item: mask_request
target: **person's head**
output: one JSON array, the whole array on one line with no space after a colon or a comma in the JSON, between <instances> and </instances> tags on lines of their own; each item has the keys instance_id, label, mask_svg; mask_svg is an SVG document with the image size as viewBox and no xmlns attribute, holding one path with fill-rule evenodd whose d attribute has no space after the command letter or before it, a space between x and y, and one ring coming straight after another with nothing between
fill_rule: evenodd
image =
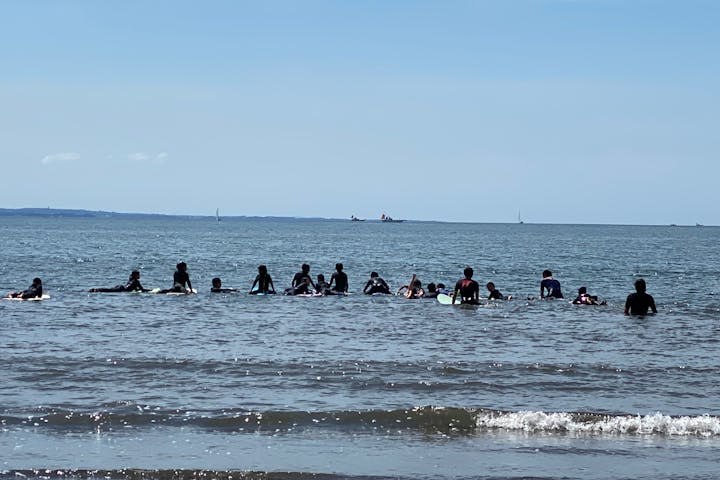
<instances>
[{"instance_id":1,"label":"person's head","mask_svg":"<svg viewBox=\"0 0 720 480\"><path fill-rule=\"evenodd\" d=\"M495 284L492 282L488 282L486 285L487 290L490 291L494 291L495 289Z\"/></svg>"},{"instance_id":2,"label":"person's head","mask_svg":"<svg viewBox=\"0 0 720 480\"><path fill-rule=\"evenodd\" d=\"M302 272L306 274L309 273L310 269L310 266L307 264L302 264L301 269Z\"/></svg>"},{"instance_id":3,"label":"person's head","mask_svg":"<svg viewBox=\"0 0 720 480\"><path fill-rule=\"evenodd\" d=\"M587 294L587 290L586 287L580 287L578 290L578 295L580 296L585 295Z\"/></svg>"},{"instance_id":4,"label":"person's head","mask_svg":"<svg viewBox=\"0 0 720 480\"><path fill-rule=\"evenodd\" d=\"M36 277L35 277L32 282L33 285L42 285L42 282L40 278Z\"/></svg>"},{"instance_id":5,"label":"person's head","mask_svg":"<svg viewBox=\"0 0 720 480\"><path fill-rule=\"evenodd\" d=\"M417 279L415 281L414 279L412 286L415 288L421 288L421 281Z\"/></svg>"},{"instance_id":6,"label":"person's head","mask_svg":"<svg viewBox=\"0 0 720 480\"><path fill-rule=\"evenodd\" d=\"M379 277L379 274L378 273L373 271L372 273L371 271L370 278L375 278Z\"/></svg>"},{"instance_id":7,"label":"person's head","mask_svg":"<svg viewBox=\"0 0 720 480\"><path fill-rule=\"evenodd\" d=\"M469 279L472 278L472 277L474 273L473 269L470 267L466 267L463 272L465 277Z\"/></svg>"},{"instance_id":8,"label":"person's head","mask_svg":"<svg viewBox=\"0 0 720 480\"><path fill-rule=\"evenodd\" d=\"M336 270L339 272L341 272L342 271L344 267L342 263L337 263L335 266Z\"/></svg>"},{"instance_id":9,"label":"person's head","mask_svg":"<svg viewBox=\"0 0 720 480\"><path fill-rule=\"evenodd\" d=\"M267 269L266 265L260 265L259 264L258 269L259 274L267 274Z\"/></svg>"},{"instance_id":10,"label":"person's head","mask_svg":"<svg viewBox=\"0 0 720 480\"><path fill-rule=\"evenodd\" d=\"M139 279L140 277L140 272L137 270L133 270L130 277L135 280Z\"/></svg>"},{"instance_id":11,"label":"person's head","mask_svg":"<svg viewBox=\"0 0 720 480\"><path fill-rule=\"evenodd\" d=\"M635 288L638 293L644 293L646 290L646 282L642 279L637 279L634 284Z\"/></svg>"},{"instance_id":12,"label":"person's head","mask_svg":"<svg viewBox=\"0 0 720 480\"><path fill-rule=\"evenodd\" d=\"M214 288L220 288L222 283L221 284L221 279L218 277L216 277L211 280L213 289Z\"/></svg>"},{"instance_id":13,"label":"person's head","mask_svg":"<svg viewBox=\"0 0 720 480\"><path fill-rule=\"evenodd\" d=\"M433 293L437 291L437 287L436 287L435 283L432 282L427 284L427 288L428 292Z\"/></svg>"},{"instance_id":14,"label":"person's head","mask_svg":"<svg viewBox=\"0 0 720 480\"><path fill-rule=\"evenodd\" d=\"M317 281L320 282L325 282L325 278L323 274L318 274L317 277Z\"/></svg>"},{"instance_id":15,"label":"person's head","mask_svg":"<svg viewBox=\"0 0 720 480\"><path fill-rule=\"evenodd\" d=\"M438 283L437 285L437 289L445 289L446 287L444 283Z\"/></svg>"},{"instance_id":16,"label":"person's head","mask_svg":"<svg viewBox=\"0 0 720 480\"><path fill-rule=\"evenodd\" d=\"M544 270L542 274L543 278L553 277L552 276L552 272L549 270Z\"/></svg>"},{"instance_id":17,"label":"person's head","mask_svg":"<svg viewBox=\"0 0 720 480\"><path fill-rule=\"evenodd\" d=\"M187 265L185 262L181 262L176 265L177 270L182 271L186 271L187 267Z\"/></svg>"}]
</instances>

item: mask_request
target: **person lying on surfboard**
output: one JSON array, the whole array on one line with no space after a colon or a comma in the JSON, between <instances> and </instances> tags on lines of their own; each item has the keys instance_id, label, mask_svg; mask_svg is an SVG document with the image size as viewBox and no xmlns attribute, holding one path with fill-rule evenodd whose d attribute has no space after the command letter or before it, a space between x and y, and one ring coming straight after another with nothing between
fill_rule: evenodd
<instances>
[{"instance_id":1,"label":"person lying on surfboard","mask_svg":"<svg viewBox=\"0 0 720 480\"><path fill-rule=\"evenodd\" d=\"M264 265L260 265L258 268L258 274L255 279L252 285L249 294L276 294L274 287L271 277L268 273L267 267Z\"/></svg>"},{"instance_id":2,"label":"person lying on surfboard","mask_svg":"<svg viewBox=\"0 0 720 480\"><path fill-rule=\"evenodd\" d=\"M425 293L422 287L421 281L417 279L412 282L412 287L405 285L399 288L396 294L401 295L404 291L404 297L412 299L418 299L424 297ZM409 293L408 290L412 290Z\"/></svg>"},{"instance_id":3,"label":"person lying on surfboard","mask_svg":"<svg viewBox=\"0 0 720 480\"><path fill-rule=\"evenodd\" d=\"M371 272L370 278L363 289L364 294L391 294L390 288L388 284L379 276L377 272Z\"/></svg>"},{"instance_id":4,"label":"person lying on surfboard","mask_svg":"<svg viewBox=\"0 0 720 480\"><path fill-rule=\"evenodd\" d=\"M588 295L586 287L580 287L578 290L578 296L573 300L572 304L585 305L606 305L607 301L598 301L598 297L594 295Z\"/></svg>"},{"instance_id":5,"label":"person lying on surfboard","mask_svg":"<svg viewBox=\"0 0 720 480\"><path fill-rule=\"evenodd\" d=\"M488 300L512 300L512 295L507 296L503 296L503 295L495 286L494 282L488 282L486 285L487 290L489 291Z\"/></svg>"},{"instance_id":6,"label":"person lying on surfboard","mask_svg":"<svg viewBox=\"0 0 720 480\"><path fill-rule=\"evenodd\" d=\"M150 289L146 289L141 285L140 280L140 272L137 270L133 270L130 275L128 281L123 285L118 285L114 287L106 288L92 288L88 291L94 293L110 293L129 292L133 292L137 291L146 292L150 291Z\"/></svg>"},{"instance_id":7,"label":"person lying on surfboard","mask_svg":"<svg viewBox=\"0 0 720 480\"><path fill-rule=\"evenodd\" d=\"M176 265L176 270L173 276L173 287L170 289L160 291L161 294L174 293L193 293L192 287L189 275L187 272L187 265L185 262L181 262Z\"/></svg>"},{"instance_id":8,"label":"person lying on surfboard","mask_svg":"<svg viewBox=\"0 0 720 480\"><path fill-rule=\"evenodd\" d=\"M223 288L221 279L218 277L216 277L211 280L212 286L210 291L213 293L228 293L235 292L238 290L234 288Z\"/></svg>"},{"instance_id":9,"label":"person lying on surfboard","mask_svg":"<svg viewBox=\"0 0 720 480\"><path fill-rule=\"evenodd\" d=\"M40 278L37 277L32 280L32 284L25 290L17 292L11 292L6 295L7 298L17 298L24 299L37 298L41 298L43 294L42 283Z\"/></svg>"},{"instance_id":10,"label":"person lying on surfboard","mask_svg":"<svg viewBox=\"0 0 720 480\"><path fill-rule=\"evenodd\" d=\"M464 278L459 280L458 281L455 286L452 297L452 303L455 304L458 297L458 292L460 295L460 303L465 304L479 304L479 283L472 279L474 272L471 267L466 267L464 270Z\"/></svg>"}]
</instances>

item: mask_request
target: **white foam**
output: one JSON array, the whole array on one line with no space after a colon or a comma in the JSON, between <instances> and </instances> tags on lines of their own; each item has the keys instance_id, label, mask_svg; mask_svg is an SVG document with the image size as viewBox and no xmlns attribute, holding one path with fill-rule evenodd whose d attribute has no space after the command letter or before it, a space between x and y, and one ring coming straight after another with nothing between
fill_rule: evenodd
<instances>
[{"instance_id":1,"label":"white foam","mask_svg":"<svg viewBox=\"0 0 720 480\"><path fill-rule=\"evenodd\" d=\"M476 425L481 428L515 430L530 432L561 432L595 434L661 435L714 437L720 435L720 418L708 415L675 417L658 413L650 415L624 416L580 414L576 413L547 413L539 411L522 411L518 412L479 412Z\"/></svg>"}]
</instances>

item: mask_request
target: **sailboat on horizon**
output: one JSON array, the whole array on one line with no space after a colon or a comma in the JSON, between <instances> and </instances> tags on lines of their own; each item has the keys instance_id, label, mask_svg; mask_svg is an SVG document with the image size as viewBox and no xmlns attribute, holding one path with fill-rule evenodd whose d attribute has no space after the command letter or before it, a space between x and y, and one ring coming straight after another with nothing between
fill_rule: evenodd
<instances>
[{"instance_id":1,"label":"sailboat on horizon","mask_svg":"<svg viewBox=\"0 0 720 480\"><path fill-rule=\"evenodd\" d=\"M219 208L216 208L216 219L219 224L221 221L221 219L219 215Z\"/></svg>"},{"instance_id":2,"label":"sailboat on horizon","mask_svg":"<svg viewBox=\"0 0 720 480\"><path fill-rule=\"evenodd\" d=\"M520 210L521 209L518 209L518 213L517 218L518 224L524 224L524 222L521 217Z\"/></svg>"}]
</instances>

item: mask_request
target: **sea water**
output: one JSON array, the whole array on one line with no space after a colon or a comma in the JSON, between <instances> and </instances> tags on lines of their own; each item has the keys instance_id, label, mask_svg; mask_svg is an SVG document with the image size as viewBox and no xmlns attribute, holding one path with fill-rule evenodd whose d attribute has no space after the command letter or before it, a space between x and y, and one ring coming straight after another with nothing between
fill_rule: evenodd
<instances>
[{"instance_id":1,"label":"sea water","mask_svg":"<svg viewBox=\"0 0 720 480\"><path fill-rule=\"evenodd\" d=\"M720 475L720 339L720 283L717 247L720 229L709 227L594 226L507 224L393 223L279 219L155 218L148 219L0 217L0 292L23 289L38 275L51 298L41 302L0 301L0 477L229 477L250 470L265 478L302 478L319 473L328 478L714 478ZM396 290L416 274L421 281L454 285L468 264L483 287L488 280L513 299L470 308L391 296L365 296L361 288L375 270ZM349 277L351 296L310 298L246 295L261 263L266 265L280 292L304 262L327 278L341 261ZM169 288L178 261L185 261L197 295L93 294L87 289L124 284L132 269L140 269L144 287ZM642 276L660 311L656 316L624 317L624 300ZM561 283L567 300L537 300L542 270L549 268ZM576 306L569 303L581 285L608 302L606 306ZM210 280L217 276L240 293L210 294Z\"/></svg>"}]
</instances>

